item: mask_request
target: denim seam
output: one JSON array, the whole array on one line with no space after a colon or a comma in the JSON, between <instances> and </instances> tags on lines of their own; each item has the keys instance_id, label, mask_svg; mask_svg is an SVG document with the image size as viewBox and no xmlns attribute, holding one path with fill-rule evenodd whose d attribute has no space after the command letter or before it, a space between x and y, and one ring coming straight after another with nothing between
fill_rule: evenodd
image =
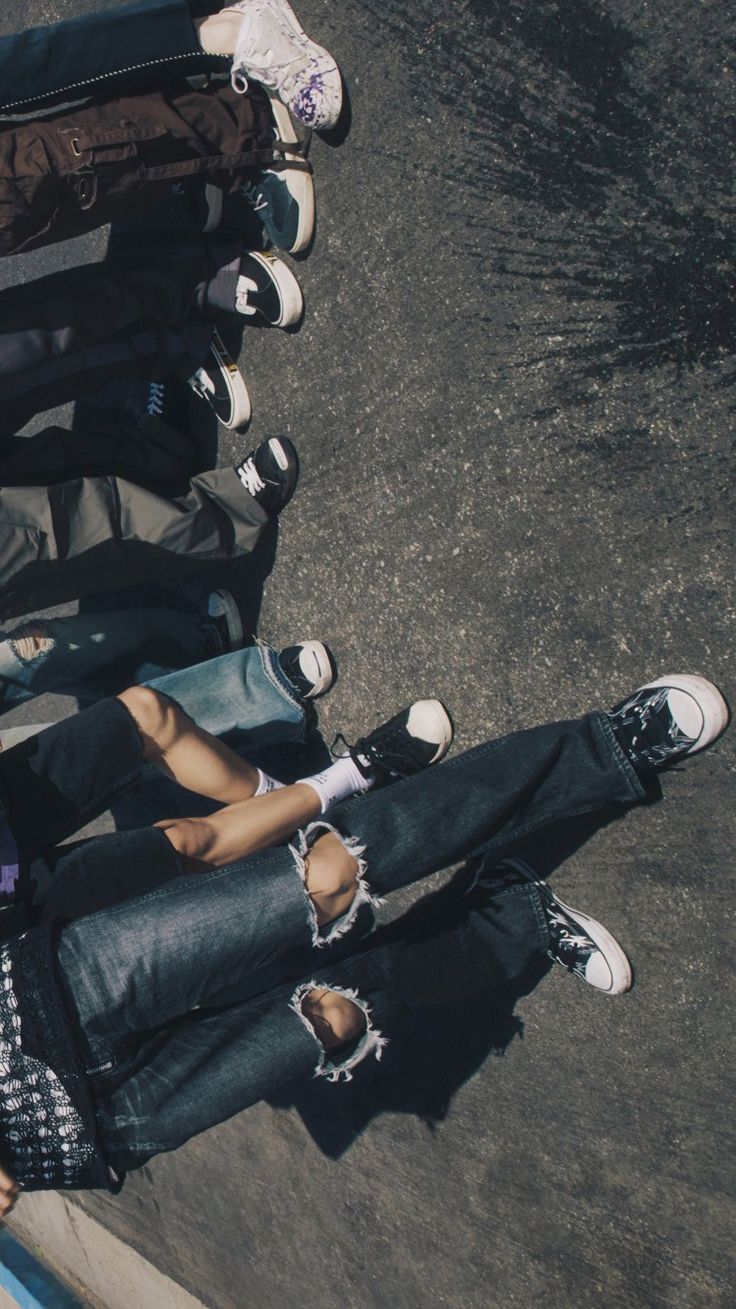
<instances>
[{"instance_id":1,"label":"denim seam","mask_svg":"<svg viewBox=\"0 0 736 1309\"><path fill-rule=\"evenodd\" d=\"M647 794L646 789L632 764L626 756L616 737L608 715L605 711L597 711L590 716L591 728L610 749L616 764L636 799L645 799Z\"/></svg>"},{"instance_id":2,"label":"denim seam","mask_svg":"<svg viewBox=\"0 0 736 1309\"><path fill-rule=\"evenodd\" d=\"M167 65L177 60L190 60L200 57L204 60L210 60L217 56L209 55L203 50L199 50L142 62L117 69L110 73L97 75L92 78L80 80L58 88L52 91L44 92L11 103L0 103L0 111L4 112L10 110L19 108L27 104L34 104L43 99L54 97L63 97L67 92L76 90L83 87L92 86L99 82L105 82L117 77L144 69Z\"/></svg>"},{"instance_id":3,"label":"denim seam","mask_svg":"<svg viewBox=\"0 0 736 1309\"><path fill-rule=\"evenodd\" d=\"M278 653L264 641L256 640L256 646L261 656L264 674L289 705L297 710L303 718L304 714L304 707L302 702L290 688L290 684L278 666Z\"/></svg>"}]
</instances>

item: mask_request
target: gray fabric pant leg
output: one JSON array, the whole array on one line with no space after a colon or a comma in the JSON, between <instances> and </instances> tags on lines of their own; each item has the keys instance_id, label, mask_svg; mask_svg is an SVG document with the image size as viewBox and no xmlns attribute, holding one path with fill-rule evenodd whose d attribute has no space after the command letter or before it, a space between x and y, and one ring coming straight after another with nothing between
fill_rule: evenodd
<instances>
[{"instance_id":1,"label":"gray fabric pant leg","mask_svg":"<svg viewBox=\"0 0 736 1309\"><path fill-rule=\"evenodd\" d=\"M117 477L82 478L46 488L7 488L0 491L0 615L3 619L73 600L89 593L128 586L139 580L157 581L200 562L237 557L252 550L268 518L259 504L246 492L232 467L200 474L191 480L189 494L169 500Z\"/></svg>"}]
</instances>

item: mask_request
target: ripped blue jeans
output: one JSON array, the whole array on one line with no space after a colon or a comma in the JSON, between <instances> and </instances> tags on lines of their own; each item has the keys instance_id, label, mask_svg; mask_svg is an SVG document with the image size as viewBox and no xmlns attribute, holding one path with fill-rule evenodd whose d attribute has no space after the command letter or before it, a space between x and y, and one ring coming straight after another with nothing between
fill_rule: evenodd
<instances>
[{"instance_id":1,"label":"ripped blue jeans","mask_svg":"<svg viewBox=\"0 0 736 1309\"><path fill-rule=\"evenodd\" d=\"M467 910L442 944L432 943L433 984L441 989L446 956L473 941L492 957L500 985L518 975L550 946L546 919L537 886L505 881L497 862L517 841L564 819L642 800L645 790L615 741L607 715L596 712L580 720L543 726L482 745L415 776L337 806L329 821L354 854L361 852L361 883L352 909L333 930L317 929L304 881L305 860L322 823L285 845L204 875L176 877L149 894L78 920L62 930L58 951L62 980L81 1033L95 1094L102 1140L112 1165L123 1170L139 1166L155 1154L173 1149L292 1081L316 1073L336 1080L368 1054L382 1057L394 1008L411 1002L412 958L410 946L395 942L371 948L371 941L353 946L355 909L360 900L377 899L471 855L479 856L479 878L466 900ZM313 985L342 991L364 1011L363 1033L344 1054L327 1055L302 1011L303 996ZM160 831L151 831L149 858L171 857L171 848ZM334 949L348 955L330 963Z\"/></svg>"}]
</instances>

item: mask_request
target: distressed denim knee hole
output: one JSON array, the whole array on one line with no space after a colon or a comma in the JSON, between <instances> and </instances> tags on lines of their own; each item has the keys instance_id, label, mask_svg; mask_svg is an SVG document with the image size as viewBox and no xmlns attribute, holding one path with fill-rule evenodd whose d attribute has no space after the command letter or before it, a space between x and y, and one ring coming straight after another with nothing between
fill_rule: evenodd
<instances>
[{"instance_id":1,"label":"distressed denim knee hole","mask_svg":"<svg viewBox=\"0 0 736 1309\"><path fill-rule=\"evenodd\" d=\"M305 889L313 946L321 948L344 936L350 929L361 906L367 903L376 908L384 902L373 894L366 880L367 865L364 857L365 847L353 838L347 838L337 829L326 821L318 820L297 833L295 844L290 845L297 869ZM357 866L355 877L355 894L348 910L337 919L323 927L318 924L316 909L310 896L307 884L307 855L319 836L328 832L336 836L347 852L355 859Z\"/></svg>"},{"instance_id":2,"label":"distressed denim knee hole","mask_svg":"<svg viewBox=\"0 0 736 1309\"><path fill-rule=\"evenodd\" d=\"M15 657L24 665L32 664L48 655L55 645L55 641L48 633L41 623L28 623L20 626L7 634L7 641Z\"/></svg>"},{"instance_id":3,"label":"distressed denim knee hole","mask_svg":"<svg viewBox=\"0 0 736 1309\"><path fill-rule=\"evenodd\" d=\"M297 1015L313 1037L318 1049L318 1060L314 1072L314 1077L326 1077L330 1082L348 1081L352 1080L354 1068L372 1053L377 1061L381 1061L383 1050L389 1042L373 1024L370 1006L362 999L357 991L314 980L299 984L291 999L290 1007ZM343 1058L330 1058L323 1046L312 1023L303 1008L304 999L312 989L323 989L344 997L361 1010L365 1021L365 1029L362 1035L349 1045Z\"/></svg>"}]
</instances>

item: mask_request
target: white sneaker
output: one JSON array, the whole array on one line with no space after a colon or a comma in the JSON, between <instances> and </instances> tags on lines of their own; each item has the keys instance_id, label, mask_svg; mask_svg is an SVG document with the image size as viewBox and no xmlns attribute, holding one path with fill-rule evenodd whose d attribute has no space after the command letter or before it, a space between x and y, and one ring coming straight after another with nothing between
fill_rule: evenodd
<instances>
[{"instance_id":1,"label":"white sneaker","mask_svg":"<svg viewBox=\"0 0 736 1309\"><path fill-rule=\"evenodd\" d=\"M231 77L233 88L241 94L247 90L249 78L273 90L297 118L311 129L327 129L336 125L342 106L342 80L335 61L328 51L311 40L304 31L287 0L241 0L230 8L242 14L243 18L233 58Z\"/></svg>"}]
</instances>

